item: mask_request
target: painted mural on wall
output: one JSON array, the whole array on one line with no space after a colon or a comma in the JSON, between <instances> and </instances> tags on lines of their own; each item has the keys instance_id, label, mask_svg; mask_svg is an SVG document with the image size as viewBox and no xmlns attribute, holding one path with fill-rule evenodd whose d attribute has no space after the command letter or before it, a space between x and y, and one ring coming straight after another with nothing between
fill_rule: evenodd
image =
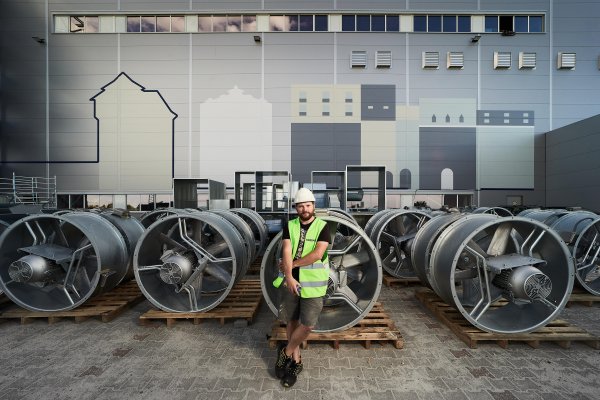
<instances>
[{"instance_id":1,"label":"painted mural on wall","mask_svg":"<svg viewBox=\"0 0 600 400\"><path fill-rule=\"evenodd\" d=\"M424 190L534 189L534 113L530 111L510 110L477 110L475 99L447 98L421 98L417 107L396 104L394 85L293 85L291 91L292 138L291 169L294 180L310 181L310 170L332 171L345 169L345 165L385 165L394 180L391 186L403 189ZM376 186L375 177L363 176L362 186ZM306 143L319 143L316 149ZM310 149L311 157L305 157Z\"/></svg>"},{"instance_id":2,"label":"painted mural on wall","mask_svg":"<svg viewBox=\"0 0 600 400\"><path fill-rule=\"evenodd\" d=\"M128 191L139 191L171 188L173 172L173 144L174 121L177 116L162 97L158 91L146 89L134 81L125 73L121 73L111 82L102 88L100 93L90 99L94 102L94 117L98 122L98 190L116 193Z\"/></svg>"}]
</instances>

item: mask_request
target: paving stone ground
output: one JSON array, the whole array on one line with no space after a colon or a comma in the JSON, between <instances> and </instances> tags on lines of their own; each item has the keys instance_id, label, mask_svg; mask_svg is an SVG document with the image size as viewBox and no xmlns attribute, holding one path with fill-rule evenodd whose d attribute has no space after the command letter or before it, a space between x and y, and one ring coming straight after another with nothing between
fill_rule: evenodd
<instances>
[{"instance_id":1,"label":"paving stone ground","mask_svg":"<svg viewBox=\"0 0 600 400\"><path fill-rule=\"evenodd\" d=\"M303 353L305 368L294 388L284 389L272 373L276 352L269 348L267 338L274 318L264 301L253 323L246 326L229 321L222 325L213 320L197 325L182 320L170 328L158 321L150 326L139 326L138 317L150 307L146 300L106 324L93 318L80 323L66 319L50 325L45 320L37 320L25 325L12 321L0 322L0 399L75 399L79 400L140 399L355 399L479 399L500 400L599 399L600 351L581 343L574 343L570 349L564 349L553 343L542 343L536 350L522 343L511 343L506 350L493 343L480 343L476 349L470 349L428 311L414 296L415 286L384 287L379 299L404 338L404 349L396 349L390 344L365 349L359 344L341 344L337 351L327 344L312 344ZM590 307L575 304L565 310L559 317L600 336L600 303Z\"/></svg>"}]
</instances>

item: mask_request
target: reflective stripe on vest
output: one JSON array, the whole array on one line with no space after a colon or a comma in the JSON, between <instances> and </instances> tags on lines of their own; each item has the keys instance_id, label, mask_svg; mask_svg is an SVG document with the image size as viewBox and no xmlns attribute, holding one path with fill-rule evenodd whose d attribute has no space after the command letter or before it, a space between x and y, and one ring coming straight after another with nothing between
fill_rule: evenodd
<instances>
[{"instance_id":1,"label":"reflective stripe on vest","mask_svg":"<svg viewBox=\"0 0 600 400\"><path fill-rule=\"evenodd\" d=\"M326 250L321 261L300 268L299 275L299 283L302 288L300 294L304 298L321 297L326 294L329 275L328 251ZM318 237L322 230L326 226L326 222L316 217L306 233L302 256L303 257L313 251L316 247ZM299 217L288 222L288 227L292 244L292 257L293 259L297 251L300 237L300 224ZM279 287L284 279L284 274L280 271L278 276L273 283L274 287Z\"/></svg>"}]
</instances>

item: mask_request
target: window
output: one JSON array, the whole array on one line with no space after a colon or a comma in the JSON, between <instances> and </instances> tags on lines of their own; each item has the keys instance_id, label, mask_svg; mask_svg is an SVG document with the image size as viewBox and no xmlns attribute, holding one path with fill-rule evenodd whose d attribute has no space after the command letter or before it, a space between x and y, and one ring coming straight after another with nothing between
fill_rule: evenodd
<instances>
[{"instance_id":1,"label":"window","mask_svg":"<svg viewBox=\"0 0 600 400\"><path fill-rule=\"evenodd\" d=\"M330 93L327 91L323 92L322 93L322 103L329 103L330 101Z\"/></svg>"},{"instance_id":2,"label":"window","mask_svg":"<svg viewBox=\"0 0 600 400\"><path fill-rule=\"evenodd\" d=\"M74 33L90 33L99 32L99 22L97 16L70 16L70 28L69 32Z\"/></svg>"},{"instance_id":3,"label":"window","mask_svg":"<svg viewBox=\"0 0 600 400\"><path fill-rule=\"evenodd\" d=\"M386 30L389 32L398 32L400 28L399 17L399 15L387 15L386 18Z\"/></svg>"},{"instance_id":4,"label":"window","mask_svg":"<svg viewBox=\"0 0 600 400\"><path fill-rule=\"evenodd\" d=\"M342 31L354 31L356 30L355 25L355 15L342 15Z\"/></svg>"},{"instance_id":5,"label":"window","mask_svg":"<svg viewBox=\"0 0 600 400\"><path fill-rule=\"evenodd\" d=\"M499 17L499 30L504 33L513 32L514 32L513 20L513 16L509 15L502 15L500 16Z\"/></svg>"},{"instance_id":6,"label":"window","mask_svg":"<svg viewBox=\"0 0 600 400\"><path fill-rule=\"evenodd\" d=\"M346 92L345 95L345 103L353 103L353 99L352 92Z\"/></svg>"},{"instance_id":7,"label":"window","mask_svg":"<svg viewBox=\"0 0 600 400\"><path fill-rule=\"evenodd\" d=\"M307 96L305 91L300 91L299 94L299 102L302 103L306 103L307 101Z\"/></svg>"},{"instance_id":8,"label":"window","mask_svg":"<svg viewBox=\"0 0 600 400\"><path fill-rule=\"evenodd\" d=\"M529 28L528 27L528 17L526 16L515 16L514 25L514 31L517 32L528 32Z\"/></svg>"},{"instance_id":9,"label":"window","mask_svg":"<svg viewBox=\"0 0 600 400\"><path fill-rule=\"evenodd\" d=\"M314 16L312 15L300 15L299 18L299 25L300 31L313 31L314 29L314 20L313 22Z\"/></svg>"},{"instance_id":10,"label":"window","mask_svg":"<svg viewBox=\"0 0 600 400\"><path fill-rule=\"evenodd\" d=\"M430 15L428 16L427 27L427 31L430 32L441 32L442 30L442 21L441 16L437 15Z\"/></svg>"},{"instance_id":11,"label":"window","mask_svg":"<svg viewBox=\"0 0 600 400\"><path fill-rule=\"evenodd\" d=\"M299 106L299 116L306 116L307 114L307 107L306 103L301 103Z\"/></svg>"},{"instance_id":12,"label":"window","mask_svg":"<svg viewBox=\"0 0 600 400\"><path fill-rule=\"evenodd\" d=\"M171 22L169 16L157 16L156 19L156 32L170 32L170 26Z\"/></svg>"},{"instance_id":13,"label":"window","mask_svg":"<svg viewBox=\"0 0 600 400\"><path fill-rule=\"evenodd\" d=\"M328 16L326 15L315 15L315 24L314 22L315 27L315 31L328 31Z\"/></svg>"},{"instance_id":14,"label":"window","mask_svg":"<svg viewBox=\"0 0 600 400\"><path fill-rule=\"evenodd\" d=\"M141 19L141 32L156 32L156 17L154 16L142 16Z\"/></svg>"},{"instance_id":15,"label":"window","mask_svg":"<svg viewBox=\"0 0 600 400\"><path fill-rule=\"evenodd\" d=\"M330 114L330 107L329 103L323 103L322 106L322 116L329 116Z\"/></svg>"},{"instance_id":16,"label":"window","mask_svg":"<svg viewBox=\"0 0 600 400\"><path fill-rule=\"evenodd\" d=\"M458 32L470 32L471 30L471 17L469 16L458 16Z\"/></svg>"},{"instance_id":17,"label":"window","mask_svg":"<svg viewBox=\"0 0 600 400\"><path fill-rule=\"evenodd\" d=\"M415 15L413 18L413 28L414 32L427 32L427 16L423 15Z\"/></svg>"},{"instance_id":18,"label":"window","mask_svg":"<svg viewBox=\"0 0 600 400\"><path fill-rule=\"evenodd\" d=\"M485 32L498 32L498 16L485 16Z\"/></svg>"},{"instance_id":19,"label":"window","mask_svg":"<svg viewBox=\"0 0 600 400\"><path fill-rule=\"evenodd\" d=\"M384 31L386 30L385 17L385 15L373 15L371 18L371 31L375 31L379 32Z\"/></svg>"},{"instance_id":20,"label":"window","mask_svg":"<svg viewBox=\"0 0 600 400\"><path fill-rule=\"evenodd\" d=\"M456 32L457 30L457 17L455 16L450 16L447 15L443 16L443 32Z\"/></svg>"},{"instance_id":21,"label":"window","mask_svg":"<svg viewBox=\"0 0 600 400\"><path fill-rule=\"evenodd\" d=\"M345 116L353 116L353 113L352 104L346 104L345 107Z\"/></svg>"},{"instance_id":22,"label":"window","mask_svg":"<svg viewBox=\"0 0 600 400\"><path fill-rule=\"evenodd\" d=\"M171 32L185 32L185 17L183 16L171 16Z\"/></svg>"},{"instance_id":23,"label":"window","mask_svg":"<svg viewBox=\"0 0 600 400\"><path fill-rule=\"evenodd\" d=\"M542 16L530 16L529 19L529 32L534 33L539 33L543 32L543 20Z\"/></svg>"},{"instance_id":24,"label":"window","mask_svg":"<svg viewBox=\"0 0 600 400\"><path fill-rule=\"evenodd\" d=\"M370 31L370 15L357 15L356 18L356 30L359 31Z\"/></svg>"},{"instance_id":25,"label":"window","mask_svg":"<svg viewBox=\"0 0 600 400\"><path fill-rule=\"evenodd\" d=\"M141 17L139 16L127 16L127 32L140 32L141 22Z\"/></svg>"},{"instance_id":26,"label":"window","mask_svg":"<svg viewBox=\"0 0 600 400\"><path fill-rule=\"evenodd\" d=\"M257 31L257 28L256 15L244 15L242 18L242 30L245 32L253 32Z\"/></svg>"},{"instance_id":27,"label":"window","mask_svg":"<svg viewBox=\"0 0 600 400\"><path fill-rule=\"evenodd\" d=\"M212 16L199 16L198 19L198 31L201 32L212 32Z\"/></svg>"}]
</instances>

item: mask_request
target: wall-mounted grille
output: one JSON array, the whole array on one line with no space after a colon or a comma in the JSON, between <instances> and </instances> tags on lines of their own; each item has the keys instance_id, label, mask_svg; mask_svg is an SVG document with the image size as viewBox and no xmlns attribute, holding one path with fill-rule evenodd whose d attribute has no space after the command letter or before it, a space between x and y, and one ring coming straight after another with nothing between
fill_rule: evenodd
<instances>
[{"instance_id":1,"label":"wall-mounted grille","mask_svg":"<svg viewBox=\"0 0 600 400\"><path fill-rule=\"evenodd\" d=\"M506 69L511 68L512 57L511 56L511 52L494 52L494 68L497 69Z\"/></svg>"},{"instance_id":2,"label":"wall-mounted grille","mask_svg":"<svg viewBox=\"0 0 600 400\"><path fill-rule=\"evenodd\" d=\"M519 55L519 68L522 69L532 69L536 67L536 61L537 57L536 53L528 52L520 52Z\"/></svg>"},{"instance_id":3,"label":"wall-mounted grille","mask_svg":"<svg viewBox=\"0 0 600 400\"><path fill-rule=\"evenodd\" d=\"M448 52L447 55L447 68L452 69L462 69L464 66L464 54L461 52Z\"/></svg>"},{"instance_id":4,"label":"wall-mounted grille","mask_svg":"<svg viewBox=\"0 0 600 400\"><path fill-rule=\"evenodd\" d=\"M435 69L439 68L439 52L423 52L422 55L422 67L426 69Z\"/></svg>"},{"instance_id":5,"label":"wall-mounted grille","mask_svg":"<svg viewBox=\"0 0 600 400\"><path fill-rule=\"evenodd\" d=\"M354 68L365 68L367 64L367 52L365 51L352 51L351 56L351 67Z\"/></svg>"},{"instance_id":6,"label":"wall-mounted grille","mask_svg":"<svg viewBox=\"0 0 600 400\"><path fill-rule=\"evenodd\" d=\"M571 53L559 52L557 62L558 60L558 66L557 64L558 69L573 69L575 68L576 60L576 53Z\"/></svg>"},{"instance_id":7,"label":"wall-mounted grille","mask_svg":"<svg viewBox=\"0 0 600 400\"><path fill-rule=\"evenodd\" d=\"M392 62L392 55L391 51L377 51L376 54L376 67L379 68L391 68Z\"/></svg>"}]
</instances>

